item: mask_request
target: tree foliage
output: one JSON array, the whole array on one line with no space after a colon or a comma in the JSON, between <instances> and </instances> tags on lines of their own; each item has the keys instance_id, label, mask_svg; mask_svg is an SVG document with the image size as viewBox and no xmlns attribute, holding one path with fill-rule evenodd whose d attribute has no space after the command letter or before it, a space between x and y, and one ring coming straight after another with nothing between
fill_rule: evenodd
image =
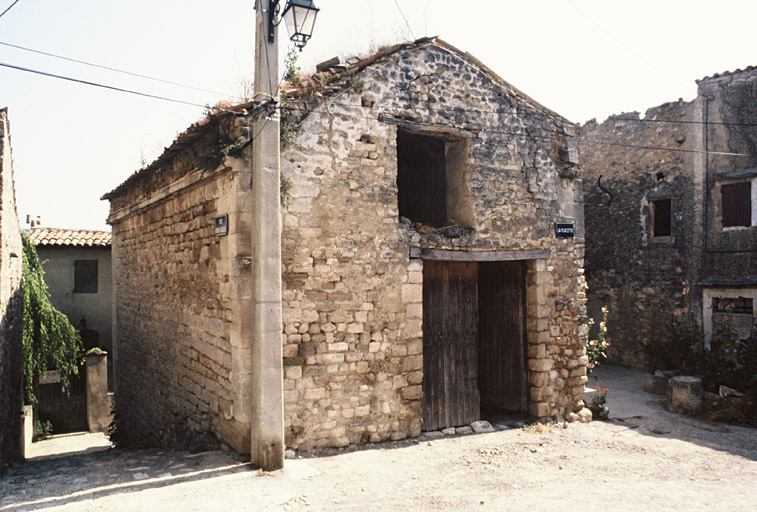
<instances>
[{"instance_id":1,"label":"tree foliage","mask_svg":"<svg viewBox=\"0 0 757 512\"><path fill-rule=\"evenodd\" d=\"M59 370L63 391L68 392L71 375L77 375L83 362L83 344L79 333L71 324L66 316L52 306L48 290L44 280L44 273L34 245L26 233L22 231L23 249L23 262L22 285L24 299L23 328L24 373L25 377L25 403L30 404L35 403L34 382L39 373L51 370Z\"/></svg>"}]
</instances>

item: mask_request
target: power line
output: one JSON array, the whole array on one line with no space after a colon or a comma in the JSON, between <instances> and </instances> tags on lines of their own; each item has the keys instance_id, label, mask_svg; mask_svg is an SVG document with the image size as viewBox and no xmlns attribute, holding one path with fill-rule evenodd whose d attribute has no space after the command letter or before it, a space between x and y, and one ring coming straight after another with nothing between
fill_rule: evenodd
<instances>
[{"instance_id":1,"label":"power line","mask_svg":"<svg viewBox=\"0 0 757 512\"><path fill-rule=\"evenodd\" d=\"M757 155L743 153L711 151L653 146L627 144L594 139L592 142L599 145L623 147L637 149L706 154L715 155L757 158ZM534 139L539 139L550 140L552 136L533 134L526 131L520 132L513 132L491 129L480 127L469 127L468 129L478 130L478 131L492 134L505 135L520 137L528 137ZM326 112L322 111L304 109L293 107L280 106L279 108L323 115L337 115L341 117L379 121L378 117L360 116L350 114ZM431 123L421 122L413 122L413 124L438 128L440 126ZM560 132L549 130L549 134L563 134Z\"/></svg>"},{"instance_id":2,"label":"power line","mask_svg":"<svg viewBox=\"0 0 757 512\"><path fill-rule=\"evenodd\" d=\"M516 109L516 111L502 110L485 110L458 108L457 110L446 108L436 108L424 105L419 100L417 105L426 110L434 112L457 113L491 114L510 115L516 115L528 117L541 117L553 120L555 119L548 114L537 112L529 112ZM757 123L718 122L712 121L677 120L659 119L645 119L623 118L614 117L608 120L615 121L645 123L659 123L682 124L717 126L757 127ZM347 107L355 107L359 105L354 105L336 102L328 102L332 104Z\"/></svg>"},{"instance_id":3,"label":"power line","mask_svg":"<svg viewBox=\"0 0 757 512\"><path fill-rule=\"evenodd\" d=\"M180 83L120 69L93 63L47 52L0 41L0 45L59 59L80 64L137 77L167 84L209 93L236 99L240 99L239 97Z\"/></svg>"},{"instance_id":4,"label":"power line","mask_svg":"<svg viewBox=\"0 0 757 512\"><path fill-rule=\"evenodd\" d=\"M235 115L245 115L240 112L231 111L220 107L210 106L142 92L79 79L0 62L0 66L68 81L106 89L175 103L221 111ZM599 140L596 144L641 149L689 153L697 153L730 156L737 156L757 158L757 156L743 153L722 152L677 148L671 148L617 143ZM527 136L533 138L549 139L550 137L524 132L508 132L477 127L473 129L488 133L516 136ZM471 109L448 110L435 109L428 107L427 110L435 110L450 113L460 113L459 110L463 113L473 113L478 114L485 111L476 111ZM294 107L278 107L309 113L313 113L325 115L331 115L333 113ZM358 119L378 120L373 117L344 114L338 114L343 116ZM352 107L357 107L357 105L349 105L329 102L338 105ZM549 117L544 113L530 113L530 115L539 115ZM488 113L506 113L511 114L512 112L491 111ZM430 123L416 123L418 124L432 126ZM550 130L549 133L560 133ZM636 122L645 120L632 120ZM753 126L750 124L743 124L747 126Z\"/></svg>"},{"instance_id":5,"label":"power line","mask_svg":"<svg viewBox=\"0 0 757 512\"><path fill-rule=\"evenodd\" d=\"M402 10L397 0L393 0L398 9L408 29L413 40L417 39L416 38L409 23Z\"/></svg>"},{"instance_id":6,"label":"power line","mask_svg":"<svg viewBox=\"0 0 757 512\"><path fill-rule=\"evenodd\" d=\"M1 13L0 14L0 18L1 18L13 7L21 0L15 0L12 4Z\"/></svg>"},{"instance_id":7,"label":"power line","mask_svg":"<svg viewBox=\"0 0 757 512\"><path fill-rule=\"evenodd\" d=\"M13 69L68 81L106 89L170 102L205 108L212 110L217 110L237 115L243 115L243 114L218 107L200 104L176 99L122 88L98 83L46 72L2 62L0 62L0 66Z\"/></svg>"}]
</instances>

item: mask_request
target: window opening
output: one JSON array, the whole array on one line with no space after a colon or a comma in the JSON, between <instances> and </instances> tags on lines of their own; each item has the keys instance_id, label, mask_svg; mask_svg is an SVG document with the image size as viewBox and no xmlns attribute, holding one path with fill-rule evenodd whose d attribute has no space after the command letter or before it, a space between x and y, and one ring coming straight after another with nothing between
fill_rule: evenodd
<instances>
[{"instance_id":1,"label":"window opening","mask_svg":"<svg viewBox=\"0 0 757 512\"><path fill-rule=\"evenodd\" d=\"M74 293L98 293L98 260L74 260Z\"/></svg>"},{"instance_id":2,"label":"window opening","mask_svg":"<svg viewBox=\"0 0 757 512\"><path fill-rule=\"evenodd\" d=\"M397 177L399 215L408 219L412 222L437 227L453 225L472 227L473 214L467 185L465 179L467 144L465 140L454 140L447 136L434 136L398 130L397 143L398 172Z\"/></svg>"},{"instance_id":3,"label":"window opening","mask_svg":"<svg viewBox=\"0 0 757 512\"><path fill-rule=\"evenodd\" d=\"M741 182L739 183L725 184L721 186L722 215L723 227L751 226L752 209L751 200L751 182Z\"/></svg>"},{"instance_id":4,"label":"window opening","mask_svg":"<svg viewBox=\"0 0 757 512\"><path fill-rule=\"evenodd\" d=\"M653 217L652 236L655 237L670 237L672 232L671 227L672 202L671 198L652 200L652 213Z\"/></svg>"},{"instance_id":5,"label":"window opening","mask_svg":"<svg viewBox=\"0 0 757 512\"><path fill-rule=\"evenodd\" d=\"M745 297L717 297L713 299L712 307L714 312L723 312L727 313L751 315L753 314L753 299Z\"/></svg>"}]
</instances>

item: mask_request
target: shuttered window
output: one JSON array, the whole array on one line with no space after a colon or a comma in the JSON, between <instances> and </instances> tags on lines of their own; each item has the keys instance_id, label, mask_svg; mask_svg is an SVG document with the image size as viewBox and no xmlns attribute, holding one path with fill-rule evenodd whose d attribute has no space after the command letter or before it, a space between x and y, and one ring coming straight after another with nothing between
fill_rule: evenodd
<instances>
[{"instance_id":1,"label":"shuttered window","mask_svg":"<svg viewBox=\"0 0 757 512\"><path fill-rule=\"evenodd\" d=\"M728 184L721 185L722 215L723 227L751 226L752 209L751 200L751 181Z\"/></svg>"},{"instance_id":2,"label":"shuttered window","mask_svg":"<svg viewBox=\"0 0 757 512\"><path fill-rule=\"evenodd\" d=\"M98 260L74 260L74 293L98 293Z\"/></svg>"}]
</instances>

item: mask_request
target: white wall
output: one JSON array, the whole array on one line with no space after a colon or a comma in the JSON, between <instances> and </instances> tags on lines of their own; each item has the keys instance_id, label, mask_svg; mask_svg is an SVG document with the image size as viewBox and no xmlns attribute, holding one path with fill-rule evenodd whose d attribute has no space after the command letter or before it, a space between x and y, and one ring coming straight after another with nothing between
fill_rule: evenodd
<instances>
[{"instance_id":1,"label":"white wall","mask_svg":"<svg viewBox=\"0 0 757 512\"><path fill-rule=\"evenodd\" d=\"M110 353L112 348L111 302L112 298L111 287L111 247L55 247L37 246L37 251L45 272L45 281L48 286L53 306L65 314L76 328L81 328L81 319L83 315L87 321L87 328L98 331L100 338L100 347ZM98 293L74 293L74 260L98 260Z\"/></svg>"}]
</instances>

